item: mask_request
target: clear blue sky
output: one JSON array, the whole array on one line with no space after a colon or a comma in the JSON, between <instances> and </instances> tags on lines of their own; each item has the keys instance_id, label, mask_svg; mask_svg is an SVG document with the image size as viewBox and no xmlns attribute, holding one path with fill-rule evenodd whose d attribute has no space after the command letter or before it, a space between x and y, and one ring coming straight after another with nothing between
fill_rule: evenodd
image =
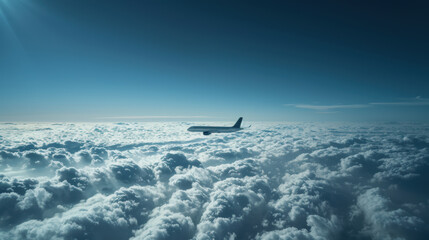
<instances>
[{"instance_id":1,"label":"clear blue sky","mask_svg":"<svg viewBox=\"0 0 429 240\"><path fill-rule=\"evenodd\" d=\"M223 1L53 0L0 0L0 121L80 121L159 120L156 116L173 120L235 120L239 115L249 120L285 121L429 121L429 18L427 1L345 1Z\"/></svg>"}]
</instances>

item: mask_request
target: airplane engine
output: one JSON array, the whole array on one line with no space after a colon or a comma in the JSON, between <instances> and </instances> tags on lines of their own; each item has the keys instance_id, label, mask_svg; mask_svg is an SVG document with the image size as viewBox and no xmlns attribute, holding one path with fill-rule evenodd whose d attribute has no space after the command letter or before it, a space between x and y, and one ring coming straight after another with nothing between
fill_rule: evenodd
<instances>
[{"instance_id":1,"label":"airplane engine","mask_svg":"<svg viewBox=\"0 0 429 240\"><path fill-rule=\"evenodd\" d=\"M210 135L212 133L210 132L203 132L203 135Z\"/></svg>"}]
</instances>

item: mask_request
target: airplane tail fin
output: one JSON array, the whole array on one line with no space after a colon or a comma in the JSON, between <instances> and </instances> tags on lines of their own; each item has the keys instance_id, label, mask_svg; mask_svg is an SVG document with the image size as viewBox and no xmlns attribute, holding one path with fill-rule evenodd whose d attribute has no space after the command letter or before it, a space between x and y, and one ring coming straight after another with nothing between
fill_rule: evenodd
<instances>
[{"instance_id":1,"label":"airplane tail fin","mask_svg":"<svg viewBox=\"0 0 429 240\"><path fill-rule=\"evenodd\" d=\"M241 116L233 126L233 128L240 128L241 127L241 123L243 118Z\"/></svg>"}]
</instances>

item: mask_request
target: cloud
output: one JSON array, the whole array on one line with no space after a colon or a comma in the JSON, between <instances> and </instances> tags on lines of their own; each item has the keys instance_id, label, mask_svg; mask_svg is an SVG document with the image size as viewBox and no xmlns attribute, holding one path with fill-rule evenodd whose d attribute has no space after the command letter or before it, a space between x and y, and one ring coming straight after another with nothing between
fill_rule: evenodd
<instances>
[{"instance_id":1,"label":"cloud","mask_svg":"<svg viewBox=\"0 0 429 240\"><path fill-rule=\"evenodd\" d=\"M316 110L320 113L337 113L334 111L327 111L325 110L344 109L355 109L366 108L376 106L429 106L429 99L425 98L422 98L418 96L418 97L404 101L382 102L374 102L362 104L351 104L329 105L323 105L301 104L284 104L284 106L291 106L297 108Z\"/></svg>"},{"instance_id":2,"label":"cloud","mask_svg":"<svg viewBox=\"0 0 429 240\"><path fill-rule=\"evenodd\" d=\"M423 221L419 218L415 216L411 216L405 211L403 209L389 210L389 201L385 198L381 196L378 188L373 188L366 191L357 198L357 205L363 213L367 227L362 230L363 234L368 234L374 239L398 239L413 236L413 231L416 236L412 237L418 237L419 229L423 227Z\"/></svg>"},{"instance_id":3,"label":"cloud","mask_svg":"<svg viewBox=\"0 0 429 240\"><path fill-rule=\"evenodd\" d=\"M287 106L292 106L298 108L308 109L317 110L322 110L341 109L348 109L365 108L370 106L366 104L358 104L340 105L318 105L300 104L284 104Z\"/></svg>"},{"instance_id":4,"label":"cloud","mask_svg":"<svg viewBox=\"0 0 429 240\"><path fill-rule=\"evenodd\" d=\"M394 102L373 102L369 104L373 105L377 105L394 106L429 106L429 101L425 100L426 101L412 101Z\"/></svg>"},{"instance_id":5,"label":"cloud","mask_svg":"<svg viewBox=\"0 0 429 240\"><path fill-rule=\"evenodd\" d=\"M134 120L143 119L191 119L208 118L212 118L214 117L204 116L184 116L186 115L180 116L169 116L167 115L163 116L159 115L161 116L119 116L103 117L97 118L100 119L113 119L111 120L118 119L136 119Z\"/></svg>"},{"instance_id":6,"label":"cloud","mask_svg":"<svg viewBox=\"0 0 429 240\"><path fill-rule=\"evenodd\" d=\"M121 161L110 165L110 169L116 179L124 183L129 184L142 184L142 185L151 183L155 177L152 169L146 166L142 168L132 161Z\"/></svg>"},{"instance_id":7,"label":"cloud","mask_svg":"<svg viewBox=\"0 0 429 240\"><path fill-rule=\"evenodd\" d=\"M181 190L174 192L170 199L167 203L156 209L152 213L152 217L141 229L136 232L134 239L188 239L192 238L196 230L196 225L202 212L204 203L209 200L208 191L209 190L197 185L196 187L185 191Z\"/></svg>"},{"instance_id":8,"label":"cloud","mask_svg":"<svg viewBox=\"0 0 429 240\"><path fill-rule=\"evenodd\" d=\"M135 233L137 235L134 239L188 239L192 238L192 235L195 227L190 217L179 213L170 213L167 215L163 215L159 217L155 218L148 222L144 229L140 232Z\"/></svg>"},{"instance_id":9,"label":"cloud","mask_svg":"<svg viewBox=\"0 0 429 240\"><path fill-rule=\"evenodd\" d=\"M163 157L159 163L158 161L155 165L154 170L158 178L162 180L166 180L170 177L175 173L177 169L189 168L194 166L198 167L202 164L197 160L195 160L191 161L186 158L185 155L181 154L171 154L169 153Z\"/></svg>"},{"instance_id":10,"label":"cloud","mask_svg":"<svg viewBox=\"0 0 429 240\"><path fill-rule=\"evenodd\" d=\"M197 232L195 236L196 239L217 239L228 238L234 236L244 239L252 235L260 223L259 216L266 210L266 202L264 196L258 190L262 190L257 177L251 178L247 177L243 179L233 178L229 178L214 184L214 188L210 196L210 202L206 207L197 226Z\"/></svg>"},{"instance_id":11,"label":"cloud","mask_svg":"<svg viewBox=\"0 0 429 240\"><path fill-rule=\"evenodd\" d=\"M15 166L20 164L21 163L20 159L19 161L20 155L17 153L5 151L0 151L0 166L3 166L4 168L10 166Z\"/></svg>"},{"instance_id":12,"label":"cloud","mask_svg":"<svg viewBox=\"0 0 429 240\"><path fill-rule=\"evenodd\" d=\"M414 98L402 99L400 100L402 101L384 102L375 102L369 103L372 105L377 105L396 106L425 106L429 105L429 99L427 98L423 98L420 96L418 96Z\"/></svg>"},{"instance_id":13,"label":"cloud","mask_svg":"<svg viewBox=\"0 0 429 240\"><path fill-rule=\"evenodd\" d=\"M45 155L35 152L31 152L24 155L29 161L29 163L30 167L39 168L46 167L48 164L49 166L50 161L43 156Z\"/></svg>"},{"instance_id":14,"label":"cloud","mask_svg":"<svg viewBox=\"0 0 429 240\"><path fill-rule=\"evenodd\" d=\"M305 229L298 229L294 227L288 227L281 230L275 230L256 235L256 239L263 240L272 240L287 239L294 240L292 239L307 240L321 240L338 239L339 237L340 223L336 216L334 215L329 219L324 218L317 215L310 215L307 219L307 224L310 228L310 230Z\"/></svg>"},{"instance_id":15,"label":"cloud","mask_svg":"<svg viewBox=\"0 0 429 240\"><path fill-rule=\"evenodd\" d=\"M57 169L57 173L58 181L61 182L65 181L74 186L81 188L85 188L89 185L89 181L88 177L84 175L75 168L70 167L72 168L62 168L58 170Z\"/></svg>"},{"instance_id":16,"label":"cloud","mask_svg":"<svg viewBox=\"0 0 429 240\"><path fill-rule=\"evenodd\" d=\"M132 231L147 220L148 213L154 206L153 198L155 198L152 190L141 187L132 187L130 188L121 188L110 196L96 195L83 202L78 204L60 216L56 216L43 220L31 220L19 225L10 232L5 235L9 238L32 239L126 239L132 236Z\"/></svg>"},{"instance_id":17,"label":"cloud","mask_svg":"<svg viewBox=\"0 0 429 240\"><path fill-rule=\"evenodd\" d=\"M270 123L257 123L249 130L230 134L215 134L204 138L186 133L185 123L88 123L82 124L19 123L12 125L0 125L0 172L0 239L9 239L319 239L426 239L429 235L429 193L427 189L429 165L429 126L425 124L363 124L298 123L292 124Z\"/></svg>"},{"instance_id":18,"label":"cloud","mask_svg":"<svg viewBox=\"0 0 429 240\"><path fill-rule=\"evenodd\" d=\"M314 240L314 238L312 237L307 229L301 229L301 230L294 227L290 227L280 230L276 230L257 235L255 239L262 240Z\"/></svg>"}]
</instances>

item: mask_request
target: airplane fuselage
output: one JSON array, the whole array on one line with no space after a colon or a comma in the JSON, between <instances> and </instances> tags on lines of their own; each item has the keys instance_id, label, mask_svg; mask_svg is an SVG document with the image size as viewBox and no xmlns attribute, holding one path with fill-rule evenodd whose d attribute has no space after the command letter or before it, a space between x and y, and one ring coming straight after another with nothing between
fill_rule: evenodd
<instances>
[{"instance_id":1,"label":"airplane fuselage","mask_svg":"<svg viewBox=\"0 0 429 240\"><path fill-rule=\"evenodd\" d=\"M193 132L201 132L205 135L209 135L212 133L227 133L234 132L238 131L242 129L241 127L242 117L240 117L235 124L231 127L210 126L192 126L188 128L188 131Z\"/></svg>"},{"instance_id":2,"label":"airplane fuselage","mask_svg":"<svg viewBox=\"0 0 429 240\"><path fill-rule=\"evenodd\" d=\"M242 128L227 127L223 127L205 126L194 126L189 128L188 127L188 131L193 132L201 132L220 133L225 133L238 131L242 129Z\"/></svg>"}]
</instances>

